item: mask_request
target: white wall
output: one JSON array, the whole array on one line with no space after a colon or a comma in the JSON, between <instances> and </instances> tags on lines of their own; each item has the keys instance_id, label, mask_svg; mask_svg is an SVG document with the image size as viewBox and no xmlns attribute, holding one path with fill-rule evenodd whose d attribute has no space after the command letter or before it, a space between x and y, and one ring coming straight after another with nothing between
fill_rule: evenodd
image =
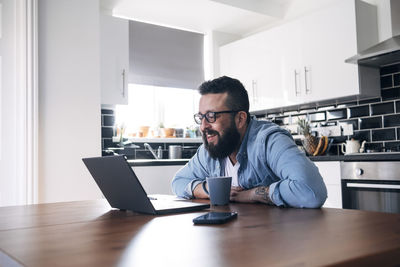
<instances>
[{"instance_id":1,"label":"white wall","mask_svg":"<svg viewBox=\"0 0 400 267\"><path fill-rule=\"evenodd\" d=\"M1 10L0 19L1 23L0 28L0 115L0 206L5 206L18 204L17 164L19 159L16 150L18 140L17 137L17 101L16 78L16 4L14 0L0 0Z\"/></svg>"},{"instance_id":2,"label":"white wall","mask_svg":"<svg viewBox=\"0 0 400 267\"><path fill-rule=\"evenodd\" d=\"M99 49L99 5L98 0L39 0L39 7L39 202L56 202L99 198L101 194L81 160L82 157L99 156L101 152L100 84Z\"/></svg>"}]
</instances>

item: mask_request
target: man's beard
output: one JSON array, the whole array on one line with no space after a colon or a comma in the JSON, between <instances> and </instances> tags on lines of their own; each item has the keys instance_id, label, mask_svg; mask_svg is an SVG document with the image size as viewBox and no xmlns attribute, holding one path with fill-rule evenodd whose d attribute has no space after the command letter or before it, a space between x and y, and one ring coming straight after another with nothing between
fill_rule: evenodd
<instances>
[{"instance_id":1,"label":"man's beard","mask_svg":"<svg viewBox=\"0 0 400 267\"><path fill-rule=\"evenodd\" d=\"M233 120L231 120L231 125L226 130L222 132L222 136L219 132L209 129L207 129L204 131L202 136L203 142L211 157L215 159L220 159L224 158L228 156L238 148L240 140L240 135ZM208 143L207 138L207 133L214 134L218 137L218 141L216 145Z\"/></svg>"}]
</instances>

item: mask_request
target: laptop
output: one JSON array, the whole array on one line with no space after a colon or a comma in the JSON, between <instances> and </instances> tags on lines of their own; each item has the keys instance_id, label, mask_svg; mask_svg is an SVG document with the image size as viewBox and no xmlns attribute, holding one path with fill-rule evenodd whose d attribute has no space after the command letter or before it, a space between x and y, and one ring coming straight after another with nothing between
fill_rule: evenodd
<instances>
[{"instance_id":1,"label":"laptop","mask_svg":"<svg viewBox=\"0 0 400 267\"><path fill-rule=\"evenodd\" d=\"M98 186L109 203L111 207L123 210L129 210L141 213L152 214L167 214L172 213L196 211L209 208L209 204L191 202L186 200L177 198L172 196L170 198L166 197L159 197L163 195L156 195L156 197L149 197L146 193L144 189L125 156L121 155L117 156L112 156L85 158L82 159Z\"/></svg>"}]
</instances>

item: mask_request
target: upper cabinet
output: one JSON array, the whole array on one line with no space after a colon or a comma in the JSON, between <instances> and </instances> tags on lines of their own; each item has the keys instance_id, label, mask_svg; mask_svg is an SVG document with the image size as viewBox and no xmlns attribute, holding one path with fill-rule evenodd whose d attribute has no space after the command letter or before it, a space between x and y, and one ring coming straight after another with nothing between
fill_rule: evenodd
<instances>
[{"instance_id":1,"label":"upper cabinet","mask_svg":"<svg viewBox=\"0 0 400 267\"><path fill-rule=\"evenodd\" d=\"M117 18L107 14L100 13L100 37L101 67L101 103L107 105L124 104L128 104L128 81L127 77L129 70L129 27L128 20Z\"/></svg>"},{"instance_id":2,"label":"upper cabinet","mask_svg":"<svg viewBox=\"0 0 400 267\"><path fill-rule=\"evenodd\" d=\"M250 101L253 102L252 110L266 109L297 104L358 95L368 97L379 95L379 70L375 69L361 68L356 65L345 63L344 60L359 51L378 42L376 14L376 8L364 2L356 0L341 0L311 14L272 29L246 38L227 45L220 48L221 55L220 59L222 75L231 75L240 79L247 79L246 88L251 96ZM238 53L242 54L239 62L233 55ZM359 78L365 72L369 74L367 79ZM230 72L233 68L236 72Z\"/></svg>"}]
</instances>

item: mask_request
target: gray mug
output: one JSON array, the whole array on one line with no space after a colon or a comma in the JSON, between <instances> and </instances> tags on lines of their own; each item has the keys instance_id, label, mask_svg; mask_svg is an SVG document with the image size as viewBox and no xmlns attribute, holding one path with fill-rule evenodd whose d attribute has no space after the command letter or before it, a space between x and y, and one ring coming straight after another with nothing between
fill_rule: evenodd
<instances>
[{"instance_id":1,"label":"gray mug","mask_svg":"<svg viewBox=\"0 0 400 267\"><path fill-rule=\"evenodd\" d=\"M207 177L206 179L208 186L209 196L211 204L212 205L226 205L229 203L230 197L231 185L232 177L223 176L221 177Z\"/></svg>"}]
</instances>

